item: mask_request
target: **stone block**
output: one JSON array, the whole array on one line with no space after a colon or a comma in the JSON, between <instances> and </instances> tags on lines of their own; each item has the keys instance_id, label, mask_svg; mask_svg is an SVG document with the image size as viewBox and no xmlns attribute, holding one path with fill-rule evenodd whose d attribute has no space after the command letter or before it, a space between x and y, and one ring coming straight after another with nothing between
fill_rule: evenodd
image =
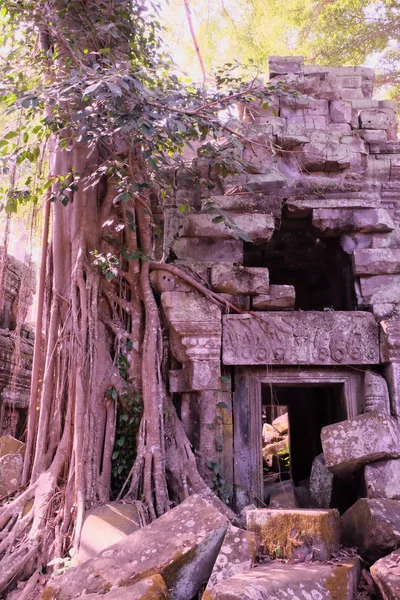
<instances>
[{"instance_id":1,"label":"stone block","mask_svg":"<svg viewBox=\"0 0 400 600\"><path fill-rule=\"evenodd\" d=\"M343 543L353 546L358 546L361 556L369 560L376 560L387 554L397 548L400 543L400 502L396 500L386 499L371 499L361 498L349 509L342 515L341 522L341 536Z\"/></svg>"},{"instance_id":2,"label":"stone block","mask_svg":"<svg viewBox=\"0 0 400 600\"><path fill-rule=\"evenodd\" d=\"M240 240L216 239L208 238L203 239L195 238L179 238L172 243L172 250L178 259L192 259L198 262L200 258L204 261L211 261L215 263L228 263L230 264L243 262L243 242Z\"/></svg>"},{"instance_id":3,"label":"stone block","mask_svg":"<svg viewBox=\"0 0 400 600\"><path fill-rule=\"evenodd\" d=\"M330 472L326 466L323 453L314 458L312 465L309 487L312 506L316 508L329 508L331 504L334 474Z\"/></svg>"},{"instance_id":4,"label":"stone block","mask_svg":"<svg viewBox=\"0 0 400 600\"><path fill-rule=\"evenodd\" d=\"M400 274L400 249L388 248L383 248L379 249L367 249L355 250L353 254L353 258L354 274L359 275Z\"/></svg>"},{"instance_id":5,"label":"stone block","mask_svg":"<svg viewBox=\"0 0 400 600\"><path fill-rule=\"evenodd\" d=\"M305 558L311 555L316 560L329 560L332 554L337 551L339 543L339 513L334 509L323 510L301 509L290 510L280 509L257 509L248 511L246 515L247 529L256 534L258 544L262 547L264 553L274 558Z\"/></svg>"},{"instance_id":6,"label":"stone block","mask_svg":"<svg viewBox=\"0 0 400 600\"><path fill-rule=\"evenodd\" d=\"M150 281L153 288L159 293L168 291L192 292L194 288L192 286L170 272L165 270L155 270L150 273Z\"/></svg>"},{"instance_id":7,"label":"stone block","mask_svg":"<svg viewBox=\"0 0 400 600\"><path fill-rule=\"evenodd\" d=\"M190 215L186 218L183 229L183 237L192 238L219 238L224 239L237 238L244 234L255 243L268 241L271 237L275 228L273 216L268 213L264 214L260 213L256 214L230 212L221 222L212 222L216 215L204 213Z\"/></svg>"},{"instance_id":8,"label":"stone block","mask_svg":"<svg viewBox=\"0 0 400 600\"><path fill-rule=\"evenodd\" d=\"M389 117L386 111L376 109L372 109L368 110L362 110L359 116L361 128L366 129L375 129L379 130L386 129L389 125Z\"/></svg>"},{"instance_id":9,"label":"stone block","mask_svg":"<svg viewBox=\"0 0 400 600\"><path fill-rule=\"evenodd\" d=\"M287 434L289 429L289 423L288 414L287 412L273 420L272 425L280 434Z\"/></svg>"},{"instance_id":10,"label":"stone block","mask_svg":"<svg viewBox=\"0 0 400 600\"><path fill-rule=\"evenodd\" d=\"M321 235L336 236L344 233L353 232L378 232L391 231L395 228L393 221L386 210L382 209L325 209L321 208L313 211L312 223Z\"/></svg>"},{"instance_id":11,"label":"stone block","mask_svg":"<svg viewBox=\"0 0 400 600\"><path fill-rule=\"evenodd\" d=\"M207 502L197 495L193 495L149 525L139 530L117 543L101 552L98 556L52 580L50 585L44 590L43 594L51 592L60 600L72 600L84 592L103 595L113 587L124 587L156 574L162 576L173 600L187 600L196 595L202 583L209 578L228 526L228 520Z\"/></svg>"},{"instance_id":12,"label":"stone block","mask_svg":"<svg viewBox=\"0 0 400 600\"><path fill-rule=\"evenodd\" d=\"M246 185L246 189L252 192L270 193L279 190L287 184L287 178L283 174L278 171L271 170L267 173L263 174L257 174L249 175L247 179Z\"/></svg>"},{"instance_id":13,"label":"stone block","mask_svg":"<svg viewBox=\"0 0 400 600\"><path fill-rule=\"evenodd\" d=\"M1 457L0 458L0 498L12 493L17 489L21 482L23 463L22 453L18 452L14 454L7 454Z\"/></svg>"},{"instance_id":14,"label":"stone block","mask_svg":"<svg viewBox=\"0 0 400 600\"><path fill-rule=\"evenodd\" d=\"M321 431L321 439L326 465L331 472L340 477L347 477L365 465L375 461L400 457L400 425L396 419L375 411L366 413L345 421L326 426Z\"/></svg>"},{"instance_id":15,"label":"stone block","mask_svg":"<svg viewBox=\"0 0 400 600\"><path fill-rule=\"evenodd\" d=\"M163 309L167 319L171 323L192 321L192 323L201 322L213 322L214 328L221 321L221 312L218 306L196 292L181 292L175 291L171 292L167 292L163 292L161 300Z\"/></svg>"},{"instance_id":16,"label":"stone block","mask_svg":"<svg viewBox=\"0 0 400 600\"><path fill-rule=\"evenodd\" d=\"M350 157L348 147L342 144L331 142L326 143L314 143L304 144L301 151L298 154L299 163L303 170L308 171L340 171L350 166Z\"/></svg>"},{"instance_id":17,"label":"stone block","mask_svg":"<svg viewBox=\"0 0 400 600\"><path fill-rule=\"evenodd\" d=\"M365 141L365 142L369 143L386 142L388 138L387 137L387 131L385 130L381 130L375 129L377 130L369 129L365 129L363 130L362 131L362 136Z\"/></svg>"},{"instance_id":18,"label":"stone block","mask_svg":"<svg viewBox=\"0 0 400 600\"><path fill-rule=\"evenodd\" d=\"M372 565L370 569L370 572L375 583L380 593L380 597L386 600L398 600L400 597L400 550L396 550L387 556L383 557Z\"/></svg>"},{"instance_id":19,"label":"stone block","mask_svg":"<svg viewBox=\"0 0 400 600\"><path fill-rule=\"evenodd\" d=\"M202 210L206 212L214 206L218 212L219 207L222 211L232 212L239 212L243 213L248 212L254 213L267 212L271 214L275 217L280 218L283 203L283 199L276 194L271 195L258 192L253 193L241 193L223 196L216 196L203 200L202 206Z\"/></svg>"},{"instance_id":20,"label":"stone block","mask_svg":"<svg viewBox=\"0 0 400 600\"><path fill-rule=\"evenodd\" d=\"M282 365L325 365L374 364L379 363L378 325L371 313L355 312L308 312L259 312L259 319L251 315L223 315L223 361L225 365L277 364Z\"/></svg>"},{"instance_id":21,"label":"stone block","mask_svg":"<svg viewBox=\"0 0 400 600\"><path fill-rule=\"evenodd\" d=\"M295 302L295 290L294 286L288 285L270 285L269 292L268 294L261 294L253 298L252 303L252 309L256 311L267 310L294 310Z\"/></svg>"},{"instance_id":22,"label":"stone block","mask_svg":"<svg viewBox=\"0 0 400 600\"><path fill-rule=\"evenodd\" d=\"M250 296L246 295L229 294L223 293L222 292L221 296L231 303L235 305L238 308L244 311L249 311L250 309Z\"/></svg>"},{"instance_id":23,"label":"stone block","mask_svg":"<svg viewBox=\"0 0 400 600\"><path fill-rule=\"evenodd\" d=\"M353 600L357 588L360 569L358 559L350 559L328 565L316 564L264 564L244 573L236 575L229 579L218 584L209 592L203 594L202 600L301 600Z\"/></svg>"},{"instance_id":24,"label":"stone block","mask_svg":"<svg viewBox=\"0 0 400 600\"><path fill-rule=\"evenodd\" d=\"M156 574L146 578L134 584L127 587L118 588L101 595L101 599L106 600L170 600L171 598L165 583L161 575ZM86 594L85 592L78 598L84 600L99 600L99 594Z\"/></svg>"},{"instance_id":25,"label":"stone block","mask_svg":"<svg viewBox=\"0 0 400 600\"><path fill-rule=\"evenodd\" d=\"M382 498L400 500L400 460L389 460L385 461L379 461L366 465L364 469L363 477L365 493L368 498Z\"/></svg>"},{"instance_id":26,"label":"stone block","mask_svg":"<svg viewBox=\"0 0 400 600\"><path fill-rule=\"evenodd\" d=\"M264 501L270 509L297 509L299 506L296 496L294 485L292 479L264 485Z\"/></svg>"},{"instance_id":27,"label":"stone block","mask_svg":"<svg viewBox=\"0 0 400 600\"><path fill-rule=\"evenodd\" d=\"M362 196L356 195L355 197L331 198L328 196L318 198L312 196L301 198L294 196L288 199L285 205L285 209L289 218L304 218L312 216L312 211L318 209L344 209L367 208L375 208L380 201L379 197L372 194L365 194Z\"/></svg>"},{"instance_id":28,"label":"stone block","mask_svg":"<svg viewBox=\"0 0 400 600\"><path fill-rule=\"evenodd\" d=\"M399 301L400 287L400 274L396 274L392 275L377 275L368 277L360 276L360 283L361 291L364 301L372 304L379 303L386 303L397 302Z\"/></svg>"},{"instance_id":29,"label":"stone block","mask_svg":"<svg viewBox=\"0 0 400 600\"><path fill-rule=\"evenodd\" d=\"M19 440L18 440L10 435L5 435L0 438L0 459L8 454L20 453L23 458L25 451L25 444Z\"/></svg>"},{"instance_id":30,"label":"stone block","mask_svg":"<svg viewBox=\"0 0 400 600\"><path fill-rule=\"evenodd\" d=\"M211 575L206 588L206 592L208 592L219 583L233 576L249 569L253 566L256 559L257 548L256 541L256 537L254 533L229 525Z\"/></svg>"},{"instance_id":31,"label":"stone block","mask_svg":"<svg viewBox=\"0 0 400 600\"><path fill-rule=\"evenodd\" d=\"M352 115L352 108L350 102L345 102L341 100L333 100L330 104L330 118L333 123L350 123Z\"/></svg>"},{"instance_id":32,"label":"stone block","mask_svg":"<svg viewBox=\"0 0 400 600\"><path fill-rule=\"evenodd\" d=\"M221 292L229 294L246 294L250 295L263 294L268 294L269 290L269 272L267 268L234 266L230 266L222 265L214 265L211 270L211 285L217 292Z\"/></svg>"},{"instance_id":33,"label":"stone block","mask_svg":"<svg viewBox=\"0 0 400 600\"><path fill-rule=\"evenodd\" d=\"M300 56L291 56L287 57L277 56L269 56L268 59L269 74L271 78L277 75L284 75L290 73L300 73L303 71L304 61L304 57Z\"/></svg>"},{"instance_id":34,"label":"stone block","mask_svg":"<svg viewBox=\"0 0 400 600\"><path fill-rule=\"evenodd\" d=\"M91 510L86 513L81 535L79 550L74 563L80 564L100 553L104 549L125 538L146 524L145 518L146 512L140 503L130 504L119 502L110 502Z\"/></svg>"}]
</instances>

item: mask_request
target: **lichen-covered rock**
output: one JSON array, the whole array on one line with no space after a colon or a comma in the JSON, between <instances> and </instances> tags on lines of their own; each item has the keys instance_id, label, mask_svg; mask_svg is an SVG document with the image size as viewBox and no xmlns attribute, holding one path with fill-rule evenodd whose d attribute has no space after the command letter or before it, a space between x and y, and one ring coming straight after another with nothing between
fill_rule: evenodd
<instances>
[{"instance_id":1,"label":"lichen-covered rock","mask_svg":"<svg viewBox=\"0 0 400 600\"><path fill-rule=\"evenodd\" d=\"M5 496L15 491L20 484L22 475L23 463L22 453L18 452L14 454L8 454L0 458L0 497Z\"/></svg>"},{"instance_id":2,"label":"lichen-covered rock","mask_svg":"<svg viewBox=\"0 0 400 600\"><path fill-rule=\"evenodd\" d=\"M333 485L333 481L334 475L327 469L323 454L319 454L313 461L311 470L309 487L312 506L316 508L329 508L331 504Z\"/></svg>"},{"instance_id":3,"label":"lichen-covered rock","mask_svg":"<svg viewBox=\"0 0 400 600\"><path fill-rule=\"evenodd\" d=\"M224 539L210 578L206 588L208 591L218 583L235 575L251 568L255 562L257 549L256 538L254 533L230 525Z\"/></svg>"},{"instance_id":4,"label":"lichen-covered rock","mask_svg":"<svg viewBox=\"0 0 400 600\"><path fill-rule=\"evenodd\" d=\"M397 548L400 544L400 502L395 500L385 499L371 499L361 498L353 506L344 513L341 519L341 536L344 543L358 547L362 556L370 560L376 560L387 554Z\"/></svg>"},{"instance_id":5,"label":"lichen-covered rock","mask_svg":"<svg viewBox=\"0 0 400 600\"><path fill-rule=\"evenodd\" d=\"M187 600L195 595L202 584L208 580L228 526L228 520L212 506L197 495L193 495L157 520L103 551L96 557L52 581L50 587L57 600L70 600L81 597L82 592L104 594L114 588L123 588L131 586L141 580L154 574L161 574L166 584L172 600ZM48 599L48 586L44 591L42 597Z\"/></svg>"},{"instance_id":6,"label":"lichen-covered rock","mask_svg":"<svg viewBox=\"0 0 400 600\"><path fill-rule=\"evenodd\" d=\"M336 475L340 477L347 477L368 463L380 460L400 457L400 426L397 420L388 416L374 411L347 420L324 427L321 431L321 439L326 466Z\"/></svg>"},{"instance_id":7,"label":"lichen-covered rock","mask_svg":"<svg viewBox=\"0 0 400 600\"><path fill-rule=\"evenodd\" d=\"M145 513L140 503L130 504L119 502L109 502L107 504L97 507L86 513L81 535L79 551L75 560L76 564L81 564L90 558L94 557L101 551L133 533L146 523L144 517Z\"/></svg>"},{"instance_id":8,"label":"lichen-covered rock","mask_svg":"<svg viewBox=\"0 0 400 600\"><path fill-rule=\"evenodd\" d=\"M383 498L400 500L400 460L379 461L365 466L363 475L366 494L368 498Z\"/></svg>"},{"instance_id":9,"label":"lichen-covered rock","mask_svg":"<svg viewBox=\"0 0 400 600\"><path fill-rule=\"evenodd\" d=\"M359 564L357 560L351 559L345 562L331 565L311 564L274 564L262 565L244 573L235 576L222 582L203 594L203 600L327 600L353 600L358 581Z\"/></svg>"},{"instance_id":10,"label":"lichen-covered rock","mask_svg":"<svg viewBox=\"0 0 400 600\"><path fill-rule=\"evenodd\" d=\"M379 560L371 566L370 572L376 585L379 590L381 597L385 600L399 600L400 596L400 550L398 550Z\"/></svg>"},{"instance_id":11,"label":"lichen-covered rock","mask_svg":"<svg viewBox=\"0 0 400 600\"><path fill-rule=\"evenodd\" d=\"M336 509L320 510L314 510L296 509L292 510L278 509L257 509L246 512L247 529L256 533L257 539L265 554L275 558L304 558L310 556L317 560L328 560L338 548L339 540L339 513Z\"/></svg>"},{"instance_id":12,"label":"lichen-covered rock","mask_svg":"<svg viewBox=\"0 0 400 600\"><path fill-rule=\"evenodd\" d=\"M84 594L80 596L80 600L99 600L99 598L106 600L170 600L170 596L164 581L161 575L153 575L153 576L146 578L131 586L124 588L118 588L100 596L97 594ZM53 600L53 598L48 597L48 600Z\"/></svg>"}]
</instances>

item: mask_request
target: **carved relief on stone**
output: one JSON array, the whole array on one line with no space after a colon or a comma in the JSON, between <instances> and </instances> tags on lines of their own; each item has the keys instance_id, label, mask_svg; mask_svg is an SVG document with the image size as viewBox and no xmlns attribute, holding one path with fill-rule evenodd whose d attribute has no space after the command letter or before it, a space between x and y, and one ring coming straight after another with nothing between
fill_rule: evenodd
<instances>
[{"instance_id":1,"label":"carved relief on stone","mask_svg":"<svg viewBox=\"0 0 400 600\"><path fill-rule=\"evenodd\" d=\"M309 364L313 365L366 364L379 363L379 350L378 327L372 315L368 313L328 312L302 312L288 313L280 312L272 313L259 313L259 318L249 315L227 315L223 317L223 363L241 365L250 364Z\"/></svg>"},{"instance_id":2,"label":"carved relief on stone","mask_svg":"<svg viewBox=\"0 0 400 600\"><path fill-rule=\"evenodd\" d=\"M365 408L364 409L365 412L378 411L387 415L390 415L390 400L388 388L386 381L383 376L368 369L365 374L364 385Z\"/></svg>"}]
</instances>

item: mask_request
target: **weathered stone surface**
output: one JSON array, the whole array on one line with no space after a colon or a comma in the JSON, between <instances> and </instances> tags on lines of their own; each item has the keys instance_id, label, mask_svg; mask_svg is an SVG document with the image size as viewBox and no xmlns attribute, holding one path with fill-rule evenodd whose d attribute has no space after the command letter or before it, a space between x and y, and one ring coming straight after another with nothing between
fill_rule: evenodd
<instances>
[{"instance_id":1,"label":"weathered stone surface","mask_svg":"<svg viewBox=\"0 0 400 600\"><path fill-rule=\"evenodd\" d=\"M168 291L193 292L193 287L188 284L178 277L167 271L161 270L155 270L150 273L150 279L152 287L160 293Z\"/></svg>"},{"instance_id":2,"label":"weathered stone surface","mask_svg":"<svg viewBox=\"0 0 400 600\"><path fill-rule=\"evenodd\" d=\"M288 285L270 285L269 292L268 294L261 294L254 298L253 299L252 306L253 310L293 310L295 303L295 290L294 286Z\"/></svg>"},{"instance_id":3,"label":"weathered stone surface","mask_svg":"<svg viewBox=\"0 0 400 600\"><path fill-rule=\"evenodd\" d=\"M246 294L250 295L263 294L268 294L269 290L269 274L268 269L255 267L239 267L223 265L214 265L211 270L211 285L216 291L231 294Z\"/></svg>"},{"instance_id":4,"label":"weathered stone surface","mask_svg":"<svg viewBox=\"0 0 400 600\"><path fill-rule=\"evenodd\" d=\"M288 57L276 56L269 56L268 58L269 74L271 78L277 75L292 73L301 73L304 65L304 57L300 56L292 56Z\"/></svg>"},{"instance_id":5,"label":"weathered stone surface","mask_svg":"<svg viewBox=\"0 0 400 600\"><path fill-rule=\"evenodd\" d=\"M172 243L172 250L178 259L191 259L197 261L212 261L216 263L228 263L230 264L243 262L243 242L239 240L217 239L207 238L179 238Z\"/></svg>"},{"instance_id":6,"label":"weathered stone surface","mask_svg":"<svg viewBox=\"0 0 400 600\"><path fill-rule=\"evenodd\" d=\"M385 557L380 559L371 566L370 572L383 600L398 600L400 597L400 550L398 550Z\"/></svg>"},{"instance_id":7,"label":"weathered stone surface","mask_svg":"<svg viewBox=\"0 0 400 600\"><path fill-rule=\"evenodd\" d=\"M371 314L359 312L346 313L347 312L303 312L295 313L275 312L261 313L258 319L250 315L223 315L223 361L226 365L231 364L243 365L250 364L278 364L282 365L299 364L329 365L348 364L369 364L379 363L378 326Z\"/></svg>"},{"instance_id":8,"label":"weathered stone surface","mask_svg":"<svg viewBox=\"0 0 400 600\"><path fill-rule=\"evenodd\" d=\"M326 426L321 431L321 440L326 464L330 471L340 477L346 477L366 464L380 460L400 457L400 426L396 419L373 411L345 421Z\"/></svg>"},{"instance_id":9,"label":"weathered stone surface","mask_svg":"<svg viewBox=\"0 0 400 600\"><path fill-rule=\"evenodd\" d=\"M85 593L79 597L82 600L99 600L99 598L106 600L170 600L170 596L167 588L162 576L157 574L150 577L146 578L131 586L118 588L100 596L97 594L87 594Z\"/></svg>"},{"instance_id":10,"label":"weathered stone surface","mask_svg":"<svg viewBox=\"0 0 400 600\"><path fill-rule=\"evenodd\" d=\"M195 595L203 582L207 581L210 575L228 525L227 519L208 503L198 496L191 496L181 504L150 524L103 551L96 557L52 581L51 585L44 590L43 595L51 586L51 591L56 594L57 600L68 600L79 597L83 592L103 594L115 587L126 587L154 574L161 574L173 600L187 600Z\"/></svg>"},{"instance_id":11,"label":"weathered stone surface","mask_svg":"<svg viewBox=\"0 0 400 600\"><path fill-rule=\"evenodd\" d=\"M0 498L14 492L20 484L22 475L23 463L22 453L18 452L13 454L8 454L0 458Z\"/></svg>"},{"instance_id":12,"label":"weathered stone surface","mask_svg":"<svg viewBox=\"0 0 400 600\"><path fill-rule=\"evenodd\" d=\"M366 129L379 129L377 130L386 129L389 125L389 117L387 112L382 110L370 109L372 110L362 110L359 116L361 128Z\"/></svg>"},{"instance_id":13,"label":"weathered stone surface","mask_svg":"<svg viewBox=\"0 0 400 600\"><path fill-rule=\"evenodd\" d=\"M220 222L214 223L215 215L204 213L190 215L186 218L183 229L183 237L191 237L200 238L204 237L209 238L238 238L240 233L244 233L255 243L268 241L271 237L275 227L272 215L259 213L255 214L230 212L229 217Z\"/></svg>"},{"instance_id":14,"label":"weathered stone surface","mask_svg":"<svg viewBox=\"0 0 400 600\"><path fill-rule=\"evenodd\" d=\"M286 600L290 599L313 600L353 600L358 581L359 565L357 559L349 559L348 561L336 563L331 565L311 564L304 565L300 564L275 564L261 565L247 572L235 576L215 586L210 592L206 592L203 596L203 600Z\"/></svg>"},{"instance_id":15,"label":"weathered stone surface","mask_svg":"<svg viewBox=\"0 0 400 600\"><path fill-rule=\"evenodd\" d=\"M365 491L368 498L383 498L400 500L400 460L388 460L386 461L378 461L365 466L363 475Z\"/></svg>"},{"instance_id":16,"label":"weathered stone surface","mask_svg":"<svg viewBox=\"0 0 400 600\"><path fill-rule=\"evenodd\" d=\"M256 537L254 533L229 525L211 575L206 588L208 592L218 583L235 575L251 568L255 562L257 550Z\"/></svg>"},{"instance_id":17,"label":"weathered stone surface","mask_svg":"<svg viewBox=\"0 0 400 600\"><path fill-rule=\"evenodd\" d=\"M390 401L388 387L386 381L383 376L369 369L365 372L364 385L364 391L365 403L364 412L378 411L383 414L390 415L391 412L390 407Z\"/></svg>"},{"instance_id":18,"label":"weathered stone surface","mask_svg":"<svg viewBox=\"0 0 400 600\"><path fill-rule=\"evenodd\" d=\"M381 330L380 333L381 357L382 362L391 362L396 363L400 362L400 319L390 319L392 320L382 321L380 325ZM397 377L393 377L392 387L391 391L395 391ZM400 405L399 410L396 414L400 415Z\"/></svg>"},{"instance_id":19,"label":"weathered stone surface","mask_svg":"<svg viewBox=\"0 0 400 600\"><path fill-rule=\"evenodd\" d=\"M327 469L323 453L314 458L311 471L309 489L312 506L316 508L330 508L331 503L333 484L333 479L334 475Z\"/></svg>"},{"instance_id":20,"label":"weathered stone surface","mask_svg":"<svg viewBox=\"0 0 400 600\"><path fill-rule=\"evenodd\" d=\"M340 171L346 169L350 166L350 155L349 150L345 145L333 142L326 143L309 143L304 145L298 155L299 165L306 171ZM326 127L324 123L323 128ZM318 128L317 124L314 125Z\"/></svg>"},{"instance_id":21,"label":"weathered stone surface","mask_svg":"<svg viewBox=\"0 0 400 600\"><path fill-rule=\"evenodd\" d=\"M373 304L378 303L382 304L383 303L397 302L399 298L400 288L400 274L396 274L394 275L379 275L367 277L362 276L360 279L361 292L365 301Z\"/></svg>"},{"instance_id":22,"label":"weathered stone surface","mask_svg":"<svg viewBox=\"0 0 400 600\"><path fill-rule=\"evenodd\" d=\"M332 554L338 549L339 539L339 514L335 509L323 510L311 510L297 509L293 510L275 509L258 509L246 512L247 523L247 529L254 532L257 538L257 542L262 546L264 553L275 558L304 558L310 555L317 560L329 560Z\"/></svg>"},{"instance_id":23,"label":"weathered stone surface","mask_svg":"<svg viewBox=\"0 0 400 600\"><path fill-rule=\"evenodd\" d=\"M386 499L371 499L361 498L353 506L344 513L341 519L341 533L343 542L353 546L355 545L359 548L361 555L369 560L375 560L387 554L398 547L400 543L400 502L396 500Z\"/></svg>"},{"instance_id":24,"label":"weathered stone surface","mask_svg":"<svg viewBox=\"0 0 400 600\"><path fill-rule=\"evenodd\" d=\"M288 414L287 412L272 421L272 425L278 432L282 434L286 434L288 432L289 428L289 423Z\"/></svg>"},{"instance_id":25,"label":"weathered stone surface","mask_svg":"<svg viewBox=\"0 0 400 600\"><path fill-rule=\"evenodd\" d=\"M341 233L352 232L372 232L391 231L395 228L393 221L385 209L314 209L312 221L314 226L321 234L328 235L337 235Z\"/></svg>"},{"instance_id":26,"label":"weathered stone surface","mask_svg":"<svg viewBox=\"0 0 400 600\"><path fill-rule=\"evenodd\" d=\"M354 273L357 275L378 275L395 274L400 273L400 249L386 248L381 248L379 249L365 249L355 250L353 256Z\"/></svg>"},{"instance_id":27,"label":"weathered stone surface","mask_svg":"<svg viewBox=\"0 0 400 600\"><path fill-rule=\"evenodd\" d=\"M18 440L10 435L5 435L0 438L0 458L5 456L9 454L21 453L21 456L24 456L25 450L25 444L19 440Z\"/></svg>"},{"instance_id":28,"label":"weathered stone surface","mask_svg":"<svg viewBox=\"0 0 400 600\"><path fill-rule=\"evenodd\" d=\"M145 519L145 511L140 503L130 504L119 502L109 502L107 504L97 507L86 513L81 535L79 551L75 560L76 564L80 564L100 553L104 549L125 538L146 524Z\"/></svg>"},{"instance_id":29,"label":"weathered stone surface","mask_svg":"<svg viewBox=\"0 0 400 600\"><path fill-rule=\"evenodd\" d=\"M280 508L289 509L295 509L299 507L296 496L294 486L292 480L288 480L284 481L279 481L275 483L264 485L264 503L271 509L276 509Z\"/></svg>"},{"instance_id":30,"label":"weathered stone surface","mask_svg":"<svg viewBox=\"0 0 400 600\"><path fill-rule=\"evenodd\" d=\"M352 110L350 102L345 102L341 100L333 100L330 104L330 117L333 123L350 123L352 115Z\"/></svg>"}]
</instances>

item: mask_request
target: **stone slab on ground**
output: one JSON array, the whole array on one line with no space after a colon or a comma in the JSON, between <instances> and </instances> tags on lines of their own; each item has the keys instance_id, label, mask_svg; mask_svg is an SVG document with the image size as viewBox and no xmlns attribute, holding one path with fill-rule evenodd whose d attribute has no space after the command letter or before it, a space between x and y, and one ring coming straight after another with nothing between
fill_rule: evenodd
<instances>
[{"instance_id":1,"label":"stone slab on ground","mask_svg":"<svg viewBox=\"0 0 400 600\"><path fill-rule=\"evenodd\" d=\"M334 509L321 510L313 509L258 509L248 511L246 515L247 529L254 532L257 537L257 541L262 548L264 553L274 558L303 558L311 556L316 560L329 560L334 552L338 550L339 540L339 512Z\"/></svg>"},{"instance_id":2,"label":"stone slab on ground","mask_svg":"<svg viewBox=\"0 0 400 600\"><path fill-rule=\"evenodd\" d=\"M20 452L22 456L24 456L25 450L25 444L19 440L15 438L10 435L5 435L0 437L0 458L9 454L14 454Z\"/></svg>"},{"instance_id":3,"label":"stone slab on ground","mask_svg":"<svg viewBox=\"0 0 400 600\"><path fill-rule=\"evenodd\" d=\"M141 526L145 525L144 518L145 513L142 506L139 502L131 504L119 502L110 502L106 504L95 508L86 513L81 535L79 550L76 558L73 562L77 564L81 564L90 558L94 557L103 550L138 530Z\"/></svg>"},{"instance_id":4,"label":"stone slab on ground","mask_svg":"<svg viewBox=\"0 0 400 600\"><path fill-rule=\"evenodd\" d=\"M361 498L349 509L342 515L341 522L341 531L342 541L346 544L358 547L362 556L370 560L376 560L387 554L397 548L400 544L400 502L396 500L384 499L371 499Z\"/></svg>"},{"instance_id":5,"label":"stone slab on ground","mask_svg":"<svg viewBox=\"0 0 400 600\"><path fill-rule=\"evenodd\" d=\"M329 508L331 504L334 474L330 472L326 466L323 453L314 458L311 469L309 489L312 506L316 508Z\"/></svg>"},{"instance_id":6,"label":"stone slab on ground","mask_svg":"<svg viewBox=\"0 0 400 600\"><path fill-rule=\"evenodd\" d=\"M23 466L23 458L20 452L12 454L7 454L0 458L0 498L10 494L17 489L21 482Z\"/></svg>"},{"instance_id":7,"label":"stone slab on ground","mask_svg":"<svg viewBox=\"0 0 400 600\"><path fill-rule=\"evenodd\" d=\"M353 600L358 581L359 563L354 558L347 561L330 565L326 565L311 563L306 565L302 564L273 564L261 565L251 570L233 577L218 584L213 588L203 594L202 600L341 600Z\"/></svg>"},{"instance_id":8,"label":"stone slab on ground","mask_svg":"<svg viewBox=\"0 0 400 600\"><path fill-rule=\"evenodd\" d=\"M395 419L376 411L372 411L341 422L326 426L321 431L321 439L326 466L336 475L340 477L348 477L355 471L367 464L375 461L400 457L400 423Z\"/></svg>"},{"instance_id":9,"label":"stone slab on ground","mask_svg":"<svg viewBox=\"0 0 400 600\"><path fill-rule=\"evenodd\" d=\"M159 573L163 578L173 600L187 600L195 595L202 584L206 582L210 575L228 526L228 520L217 510L199 496L193 495L157 520L103 551L98 556L52 580L51 587L58 600L70 600L81 597L82 592L104 594L114 587L128 587L149 576Z\"/></svg>"},{"instance_id":10,"label":"stone slab on ground","mask_svg":"<svg viewBox=\"0 0 400 600\"><path fill-rule=\"evenodd\" d=\"M246 294L250 295L263 294L268 294L269 290L269 272L267 268L257 267L239 267L220 264L214 265L211 269L211 285L217 292L221 292L229 294Z\"/></svg>"},{"instance_id":11,"label":"stone slab on ground","mask_svg":"<svg viewBox=\"0 0 400 600\"><path fill-rule=\"evenodd\" d=\"M170 600L171 596L169 594L165 583L161 575L156 575L146 578L131 586L123 588L118 588L100 596L97 594L87 594L85 593L79 597L79 600L99 600L99 598L106 600Z\"/></svg>"},{"instance_id":12,"label":"stone slab on ground","mask_svg":"<svg viewBox=\"0 0 400 600\"><path fill-rule=\"evenodd\" d=\"M255 562L257 550L256 537L254 533L229 525L211 575L207 585L206 590L210 590L218 583L235 575L251 568Z\"/></svg>"},{"instance_id":13,"label":"stone slab on ground","mask_svg":"<svg viewBox=\"0 0 400 600\"><path fill-rule=\"evenodd\" d=\"M385 600L399 600L400 596L400 550L398 550L379 560L371 566L370 572L375 583L380 593L381 597Z\"/></svg>"},{"instance_id":14,"label":"stone slab on ground","mask_svg":"<svg viewBox=\"0 0 400 600\"><path fill-rule=\"evenodd\" d=\"M365 491L368 498L383 498L400 500L400 459L395 460L382 461L378 461L365 466L363 475Z\"/></svg>"}]
</instances>

